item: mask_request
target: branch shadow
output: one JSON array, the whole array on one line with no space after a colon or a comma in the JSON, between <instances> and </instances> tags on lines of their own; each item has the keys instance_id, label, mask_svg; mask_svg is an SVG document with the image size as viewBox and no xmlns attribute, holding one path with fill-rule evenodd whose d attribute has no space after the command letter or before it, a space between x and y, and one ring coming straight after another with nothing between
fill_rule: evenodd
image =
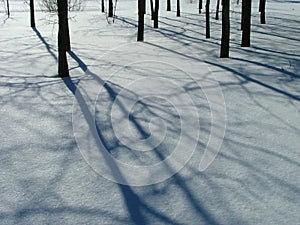
<instances>
[{"instance_id":1,"label":"branch shadow","mask_svg":"<svg viewBox=\"0 0 300 225\"><path fill-rule=\"evenodd\" d=\"M135 224L150 224L145 213L149 213L165 224L181 224L180 222L159 212L148 204L136 193L132 187L126 185L118 184L118 185L123 197L132 222ZM197 213L207 224L218 225L220 224L208 210L206 210L190 189L183 178L177 174L170 180L179 187L192 207ZM93 126L96 126L97 134L93 133L94 138L100 138L102 143L109 149L108 144L101 132L101 130L95 122L91 113L88 109L84 99L79 89L77 89L70 78L62 78L65 84L74 95L83 113L85 118L88 123L91 130ZM88 66L77 56L75 52L69 52L70 56L77 62L80 68L103 86L109 95L112 102L114 101L118 94L112 86L114 84L105 82L98 76L89 71ZM140 132L143 137L147 136L148 134L144 127L133 117L130 117L131 122L133 123L136 129ZM109 166L115 177L124 181L126 181L116 164L109 163ZM122 103L118 102L119 107L124 111L126 111ZM162 160L165 158L156 151L157 156ZM173 170L170 166L168 170Z\"/></svg>"}]
</instances>

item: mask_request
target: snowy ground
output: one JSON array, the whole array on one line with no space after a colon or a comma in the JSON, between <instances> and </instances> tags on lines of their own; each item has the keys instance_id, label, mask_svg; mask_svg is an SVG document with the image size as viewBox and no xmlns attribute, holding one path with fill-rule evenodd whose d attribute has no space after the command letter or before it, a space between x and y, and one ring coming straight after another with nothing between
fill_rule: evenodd
<instances>
[{"instance_id":1,"label":"snowy ground","mask_svg":"<svg viewBox=\"0 0 300 225\"><path fill-rule=\"evenodd\" d=\"M39 11L36 16L37 30L30 29L28 7L21 1L11 1L11 19L5 19L4 9L1 9L0 66L0 224L300 224L300 113L300 39L299 19L300 2L267 2L267 25L260 25L256 0L253 4L253 20L252 47L240 49L239 8L232 3L232 30L230 59L219 59L220 21L211 20L212 32L211 39L205 39L204 15L197 15L197 2L182 0L182 17L176 18L175 11L165 12L164 0L161 6L160 29L152 30L150 18L146 16L145 43L136 43L136 1L118 0L116 23L108 23L104 14L100 14L97 0L86 2L84 11L71 14L71 28L72 52L68 55L71 79L56 79L57 72L56 17ZM93 136L89 123L94 115L101 140L115 158L130 165L155 165L170 156L177 143L182 143L175 161L185 160L185 152L193 153L190 161L179 173L161 182L145 186L128 186L115 183L102 177L105 161L94 149ZM216 105L217 118L223 118L222 102L226 104L226 134L217 157L205 171L199 172L198 167L214 125L211 112ZM124 175L120 179L151 183L164 175L164 171L153 176L139 177L120 170L116 176ZM166 175L176 171L174 161L167 170ZM142 97L132 109L128 108L129 102L136 101L136 97ZM130 147L146 150L155 146L155 151L133 151ZM149 134L155 139L140 143L140 138L147 138ZM222 131L223 123L217 119L216 128ZM201 125L193 124L196 114ZM117 129L113 133L112 124L115 120ZM119 142L116 135L122 136L123 143ZM222 132L212 138L222 138ZM223 97L215 90L222 89ZM218 82L214 83L213 76Z\"/></svg>"}]
</instances>

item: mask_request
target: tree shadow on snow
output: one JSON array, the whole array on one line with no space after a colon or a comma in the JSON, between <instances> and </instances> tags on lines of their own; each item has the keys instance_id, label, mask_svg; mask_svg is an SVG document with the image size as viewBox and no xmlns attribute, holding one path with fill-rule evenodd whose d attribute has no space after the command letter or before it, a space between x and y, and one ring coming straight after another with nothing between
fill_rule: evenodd
<instances>
[{"instance_id":1,"label":"tree shadow on snow","mask_svg":"<svg viewBox=\"0 0 300 225\"><path fill-rule=\"evenodd\" d=\"M181 222L159 211L154 207L147 203L137 192L140 188L135 188L125 185L117 184L124 199L131 221L135 224L150 224L150 221L148 221L147 214L154 216L159 222L166 224L181 224ZM170 180L177 185L185 196L187 201L197 213L197 214L206 224L218 225L219 223L209 211L205 209L200 200L194 195L192 190L188 186L183 178L177 174ZM95 124L94 118L88 108L82 95L70 78L62 78L65 84L74 95L84 115L86 121L87 121L91 130ZM106 83L98 76L89 71L88 66L75 54L77 53L71 51L69 54L78 64L80 68L103 86L109 95L112 103L118 94L116 91L113 83ZM141 123L133 117L129 118L136 128L144 137L149 135ZM125 180L116 164L110 163L108 164L115 177ZM109 144L103 135L101 130L96 123L97 135L93 138L100 138L105 147L109 148ZM156 153L160 159L165 158L157 152ZM121 103L118 103L121 109L125 110ZM169 169L172 170L171 166Z\"/></svg>"}]
</instances>

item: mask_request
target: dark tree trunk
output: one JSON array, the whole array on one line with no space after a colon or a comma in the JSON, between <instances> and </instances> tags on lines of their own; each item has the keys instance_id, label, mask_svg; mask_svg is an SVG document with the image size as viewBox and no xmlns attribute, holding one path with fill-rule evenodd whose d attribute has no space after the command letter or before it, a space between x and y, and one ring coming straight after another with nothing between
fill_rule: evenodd
<instances>
[{"instance_id":1,"label":"dark tree trunk","mask_svg":"<svg viewBox=\"0 0 300 225\"><path fill-rule=\"evenodd\" d=\"M242 10L243 20L242 18L243 23L242 36L242 40L241 47L250 47L250 43L251 25L251 4L252 0L243 0L243 6L244 6Z\"/></svg>"},{"instance_id":2,"label":"dark tree trunk","mask_svg":"<svg viewBox=\"0 0 300 225\"><path fill-rule=\"evenodd\" d=\"M219 20L219 12L220 0L217 0L216 13L215 19L218 20Z\"/></svg>"},{"instance_id":3,"label":"dark tree trunk","mask_svg":"<svg viewBox=\"0 0 300 225\"><path fill-rule=\"evenodd\" d=\"M138 30L137 41L143 41L144 39L144 23L145 7L145 0L138 0Z\"/></svg>"},{"instance_id":4,"label":"dark tree trunk","mask_svg":"<svg viewBox=\"0 0 300 225\"><path fill-rule=\"evenodd\" d=\"M259 4L260 20L261 24L266 24L265 11L266 4L266 0L260 0Z\"/></svg>"},{"instance_id":5,"label":"dark tree trunk","mask_svg":"<svg viewBox=\"0 0 300 225\"><path fill-rule=\"evenodd\" d=\"M9 18L10 16L10 11L9 0L7 0L7 14Z\"/></svg>"},{"instance_id":6,"label":"dark tree trunk","mask_svg":"<svg viewBox=\"0 0 300 225\"><path fill-rule=\"evenodd\" d=\"M105 7L104 0L101 0L101 10L103 14L105 11Z\"/></svg>"},{"instance_id":7,"label":"dark tree trunk","mask_svg":"<svg viewBox=\"0 0 300 225\"><path fill-rule=\"evenodd\" d=\"M154 20L154 16L155 18L154 13L154 7L153 0L150 0L151 14L151 20Z\"/></svg>"},{"instance_id":8,"label":"dark tree trunk","mask_svg":"<svg viewBox=\"0 0 300 225\"><path fill-rule=\"evenodd\" d=\"M158 28L158 24L159 10L159 0L155 0L154 16L154 28Z\"/></svg>"},{"instance_id":9,"label":"dark tree trunk","mask_svg":"<svg viewBox=\"0 0 300 225\"><path fill-rule=\"evenodd\" d=\"M180 9L180 0L177 0L177 11L176 16L179 17L181 16Z\"/></svg>"},{"instance_id":10,"label":"dark tree trunk","mask_svg":"<svg viewBox=\"0 0 300 225\"><path fill-rule=\"evenodd\" d=\"M167 0L167 11L171 11L171 0Z\"/></svg>"},{"instance_id":11,"label":"dark tree trunk","mask_svg":"<svg viewBox=\"0 0 300 225\"><path fill-rule=\"evenodd\" d=\"M60 77L68 77L69 75L68 65L66 53L68 46L65 44L67 43L69 34L67 33L68 31L68 7L67 0L57 0L58 12L58 20L59 25L58 36L58 75Z\"/></svg>"},{"instance_id":12,"label":"dark tree trunk","mask_svg":"<svg viewBox=\"0 0 300 225\"><path fill-rule=\"evenodd\" d=\"M199 9L199 14L201 14L202 8L202 0L199 0L199 7L198 5Z\"/></svg>"},{"instance_id":13,"label":"dark tree trunk","mask_svg":"<svg viewBox=\"0 0 300 225\"><path fill-rule=\"evenodd\" d=\"M210 0L206 0L206 38L210 38Z\"/></svg>"},{"instance_id":14,"label":"dark tree trunk","mask_svg":"<svg viewBox=\"0 0 300 225\"><path fill-rule=\"evenodd\" d=\"M35 22L34 7L34 0L30 0L30 16L31 20L30 18L31 23L31 27L34 28L35 26Z\"/></svg>"},{"instance_id":15,"label":"dark tree trunk","mask_svg":"<svg viewBox=\"0 0 300 225\"><path fill-rule=\"evenodd\" d=\"M220 57L223 58L228 58L229 56L229 49L230 31L230 0L222 0L222 33L221 46Z\"/></svg>"},{"instance_id":16,"label":"dark tree trunk","mask_svg":"<svg viewBox=\"0 0 300 225\"><path fill-rule=\"evenodd\" d=\"M245 22L244 20L245 16L244 18L245 9L244 11L245 5L245 1L247 0L242 0L242 5L241 20L241 30L243 30L244 26L244 22Z\"/></svg>"},{"instance_id":17,"label":"dark tree trunk","mask_svg":"<svg viewBox=\"0 0 300 225\"><path fill-rule=\"evenodd\" d=\"M109 0L109 7L108 11L109 9L108 16L109 17L113 17L113 0Z\"/></svg>"}]
</instances>

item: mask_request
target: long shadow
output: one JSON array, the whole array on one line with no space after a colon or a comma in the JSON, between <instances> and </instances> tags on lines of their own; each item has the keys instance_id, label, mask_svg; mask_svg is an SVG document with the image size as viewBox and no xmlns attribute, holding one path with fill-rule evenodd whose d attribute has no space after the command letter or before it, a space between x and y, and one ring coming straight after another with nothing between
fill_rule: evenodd
<instances>
[{"instance_id":1,"label":"long shadow","mask_svg":"<svg viewBox=\"0 0 300 225\"><path fill-rule=\"evenodd\" d=\"M167 48L159 45L147 42L144 43L146 43L149 45L163 49L168 51L185 57L191 59L207 63L214 66L219 67L227 71L231 72L236 75L246 80L257 84L271 90L288 97L298 101L300 101L300 97L296 95L294 95L290 93L277 88L258 80L247 76L235 70L217 63L207 60L202 60L198 58L181 53L176 51L177 50L169 49ZM299 76L293 73L286 71L279 71L293 77L298 78ZM278 70L279 69L263 64L261 65L264 66L274 70Z\"/></svg>"},{"instance_id":2,"label":"long shadow","mask_svg":"<svg viewBox=\"0 0 300 225\"><path fill-rule=\"evenodd\" d=\"M123 185L119 184L119 187L123 196L129 213L130 213L131 219L135 224L148 224L147 218L143 215L143 211L147 212L153 215L160 220L166 224L180 224L180 223L164 215L148 205L136 194L130 186ZM178 186L180 186L186 197L198 214L200 216L209 224L215 225L219 224L213 216L206 210L203 207L189 189L184 180L178 175L174 176L175 182ZM91 129L95 126L93 117L89 111L85 102L80 92L72 82L71 78L64 78L63 80L67 86L75 96L83 112L85 117L88 122ZM70 56L76 61L81 69L86 72L102 84L109 94L112 101L114 101L118 94L113 89L110 85L106 83L104 85L104 81L95 74L89 71L87 65L73 52L69 52ZM132 118L131 120L134 124L137 129L144 137L148 135L139 122ZM114 173L116 177L121 177L121 179L125 179L119 169L116 165L110 164L111 169ZM96 139L100 137L104 145L107 147L107 143L105 142L105 138L103 137L99 128L97 127L98 134L94 134ZM125 107L120 103L118 103L121 109L127 113ZM157 152L159 159L164 159L164 157ZM170 166L169 168L171 171L172 169Z\"/></svg>"},{"instance_id":3,"label":"long shadow","mask_svg":"<svg viewBox=\"0 0 300 225\"><path fill-rule=\"evenodd\" d=\"M58 57L57 56L53 51L51 47L44 38L41 34L37 28L32 28L34 32L35 32L38 37L42 42L45 46L47 50L56 61L58 61Z\"/></svg>"},{"instance_id":4,"label":"long shadow","mask_svg":"<svg viewBox=\"0 0 300 225\"><path fill-rule=\"evenodd\" d=\"M283 70L279 68L277 68L273 66L259 62L249 60L249 59L238 58L232 57L232 59L239 61L245 62L253 64L271 69L275 71L281 72L293 78L298 78L299 80L300 76L300 75L284 70Z\"/></svg>"},{"instance_id":5,"label":"long shadow","mask_svg":"<svg viewBox=\"0 0 300 225\"><path fill-rule=\"evenodd\" d=\"M143 211L149 212L166 224L181 224L177 222L160 213L159 212L142 201L139 196L135 193L131 187L129 186L118 184L118 186L122 194L132 221L133 223L138 225L143 224L149 224L146 218L143 214ZM83 113L85 118L88 123L91 131L96 125L97 133L92 133L95 139L100 138L104 146L108 149L107 143L100 130L98 126L94 123L94 118L89 110L83 97L80 91L74 84L71 79L68 77L63 79L64 83L68 88L74 95ZM73 52L69 52L70 56L77 62L79 66L82 70L87 72L95 78L102 84L105 82L88 70L87 65ZM124 181L126 180L119 169L116 164L108 163L109 166L115 177L116 177ZM103 85L111 96L111 98L115 98L117 94L108 84ZM107 156L103 154L103 157L107 157ZM112 160L107 159L108 162ZM140 126L139 129L143 129Z\"/></svg>"},{"instance_id":6,"label":"long shadow","mask_svg":"<svg viewBox=\"0 0 300 225\"><path fill-rule=\"evenodd\" d=\"M122 186L124 185L119 185L126 203L128 211L129 211L131 218L132 221L136 224L147 224L146 220L142 215L140 207L141 203L139 202L141 202L139 198L133 191L130 187ZM82 111L86 121L87 121L90 129L92 131L95 125L98 132L98 134L91 132L94 138L97 139L100 135L101 140L104 140L103 137L101 139L101 132L99 132L99 128L98 127L94 122L94 118L90 111L89 110L87 105L79 89L75 86L70 77L65 77L67 78L62 78L64 83L68 88L74 95ZM114 164L112 163L108 163L109 166L115 177L117 177L123 180L125 180L125 179L122 174L118 167ZM106 146L106 142L102 141L103 145ZM82 64L81 63L82 68L87 68ZM102 157L107 157L104 153Z\"/></svg>"},{"instance_id":7,"label":"long shadow","mask_svg":"<svg viewBox=\"0 0 300 225\"><path fill-rule=\"evenodd\" d=\"M255 83L266 88L276 92L283 95L287 97L295 100L300 101L300 97L296 95L294 95L290 93L277 88L265 83L253 78L249 77L244 74L237 71L233 69L219 64L214 62L208 61L204 61L207 63L223 69L227 71L231 72L236 75L250 82Z\"/></svg>"}]
</instances>

